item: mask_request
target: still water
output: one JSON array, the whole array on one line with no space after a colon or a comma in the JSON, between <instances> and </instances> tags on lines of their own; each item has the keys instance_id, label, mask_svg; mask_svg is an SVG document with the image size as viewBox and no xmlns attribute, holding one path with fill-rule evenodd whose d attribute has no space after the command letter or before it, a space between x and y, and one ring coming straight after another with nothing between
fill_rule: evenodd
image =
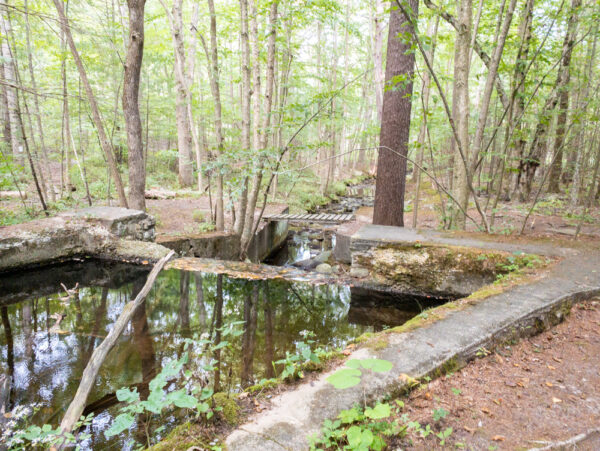
<instances>
[{"instance_id":1,"label":"still water","mask_svg":"<svg viewBox=\"0 0 600 451\"><path fill-rule=\"evenodd\" d=\"M183 355L183 339L190 337L215 337L217 328L239 321L240 336L229 338L229 346L222 349L219 358L219 383L222 390L235 392L262 379L276 376L281 369L271 363L295 351L297 342L310 332L315 342L312 346L329 350L342 347L364 332L400 324L419 312L423 305L411 299L399 301L384 295L381 301L367 291L336 285L322 285L276 280L248 280L198 272L167 270L160 274L151 292L102 366L84 413L95 413L90 429L92 438L83 444L90 449L123 449L137 435L134 430L111 441L106 440L102 432L109 427L119 408L115 393L121 387L136 387L141 394L164 364ZM41 407L30 421L34 424L58 424L75 393L82 373L94 349L106 336L127 302L132 299L144 284L148 272L141 267L87 260L83 260L13 275L0 276L0 309L2 324L0 336L0 374L12 375L11 407L38 403ZM207 384L214 384L215 373L203 375Z\"/></svg>"}]
</instances>

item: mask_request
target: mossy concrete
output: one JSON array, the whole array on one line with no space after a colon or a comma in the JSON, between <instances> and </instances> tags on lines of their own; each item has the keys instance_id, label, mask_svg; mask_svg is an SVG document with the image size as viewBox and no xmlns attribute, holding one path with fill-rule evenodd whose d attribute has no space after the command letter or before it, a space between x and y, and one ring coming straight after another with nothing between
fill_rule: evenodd
<instances>
[{"instance_id":1,"label":"mossy concrete","mask_svg":"<svg viewBox=\"0 0 600 451\"><path fill-rule=\"evenodd\" d=\"M506 287L505 291L493 294L466 305L462 308L450 309L444 316L434 317L414 329L402 332L384 332L387 342L378 339L378 346L362 346L350 355L349 359L380 358L392 362L394 368L388 373L371 373L365 371L359 385L348 389L337 390L325 380L334 370L296 388L273 398L271 408L250 418L248 422L229 435L226 440L227 448L238 451L255 450L307 450L309 435L319 432L323 421L328 418L335 418L341 410L351 408L355 403L373 402L387 395L399 393L410 387L411 383L425 376L438 376L448 371L454 371L476 357L481 347L491 350L497 345L536 333L562 320L574 302L600 293L600 253L592 250L587 251L507 243L493 243L465 238L450 238L439 235L427 237L411 231L412 241L402 229L397 229L396 237L402 236L396 243L430 245L443 244L512 253L517 251L543 255L560 256L560 261L544 270L540 276L520 285ZM387 235L393 238L394 230L386 230ZM369 238L378 243L382 236Z\"/></svg>"}]
</instances>

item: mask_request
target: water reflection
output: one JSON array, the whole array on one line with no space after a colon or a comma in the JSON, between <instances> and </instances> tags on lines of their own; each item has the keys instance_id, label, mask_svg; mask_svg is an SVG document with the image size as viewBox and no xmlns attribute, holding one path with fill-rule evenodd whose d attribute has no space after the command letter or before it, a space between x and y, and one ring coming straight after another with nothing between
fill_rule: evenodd
<instances>
[{"instance_id":1,"label":"water reflection","mask_svg":"<svg viewBox=\"0 0 600 451\"><path fill-rule=\"evenodd\" d=\"M414 305L403 314L389 315L383 319L374 314L378 307L372 302L365 302L363 292L351 300L351 291L348 287L332 285L317 286L305 283L235 279L220 275L171 270L161 273L145 303L136 311L132 320L100 370L84 414L93 412L92 439L85 445L95 449L122 448L127 439L138 438L135 430L130 437L121 437L107 443L102 433L109 425L117 410L116 391L122 387L135 387L144 399L148 394L148 384L165 363L182 355L184 338L198 336L210 337L215 343L220 343L222 325L243 320L243 333L236 337L227 336L230 346L215 350L213 355L202 354L203 349L194 350L200 357L191 364L200 368L213 357L216 362L216 371L201 375L216 391L239 390L264 378L274 377L281 368L275 368L272 362L285 357L286 351L293 352L304 330L314 332L315 346L332 349L345 346L348 341L364 332L405 321L420 310ZM80 262L76 271L67 266L44 271L51 280L43 280L38 275L28 283L24 278L21 291L14 290L0 299L0 310L3 332L0 336L0 372L12 376L11 405L43 403L32 422L58 424L75 393L82 373L94 349L105 337L127 302L137 294L145 282L145 272L133 267L127 278L122 266L101 265L97 262ZM68 279L69 287L79 284L69 297L60 285L62 278ZM386 304L385 309L393 311L394 307ZM115 287L115 278L123 283Z\"/></svg>"}]
</instances>

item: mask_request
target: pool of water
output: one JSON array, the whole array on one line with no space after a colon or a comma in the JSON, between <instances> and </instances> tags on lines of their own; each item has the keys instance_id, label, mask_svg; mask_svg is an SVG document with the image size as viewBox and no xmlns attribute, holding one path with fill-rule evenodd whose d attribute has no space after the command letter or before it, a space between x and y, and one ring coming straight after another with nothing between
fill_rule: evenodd
<instances>
[{"instance_id":1,"label":"pool of water","mask_svg":"<svg viewBox=\"0 0 600 451\"><path fill-rule=\"evenodd\" d=\"M87 449L125 449L133 438L139 440L140 431L133 428L130 432L110 441L101 433L109 427L118 410L116 391L123 387L136 387L140 393L147 392L148 383L167 362L179 358L184 351L184 339L194 337L216 338L216 329L238 321L240 335L229 339L229 346L222 349L217 364L219 371L199 375L207 385L213 386L217 377L220 390L236 392L262 379L276 376L282 368L271 363L296 350L296 343L311 332L315 348L332 349L341 348L362 333L400 324L420 312L424 305L415 299L394 300L385 295L371 296L370 292L340 285L322 285L276 280L248 280L198 272L168 270L161 273L145 302L136 312L131 322L103 364L89 398L86 413L94 412L94 418L89 430L93 437L83 444ZM12 375L11 407L38 403L40 408L30 420L35 424L58 424L75 393L82 373L94 349L105 337L127 302L135 296L145 282L147 269L138 266L84 260L0 277L0 310L2 325L0 336L0 374ZM197 357L190 365L199 367L214 355L202 355L202 348L194 350Z\"/></svg>"}]
</instances>

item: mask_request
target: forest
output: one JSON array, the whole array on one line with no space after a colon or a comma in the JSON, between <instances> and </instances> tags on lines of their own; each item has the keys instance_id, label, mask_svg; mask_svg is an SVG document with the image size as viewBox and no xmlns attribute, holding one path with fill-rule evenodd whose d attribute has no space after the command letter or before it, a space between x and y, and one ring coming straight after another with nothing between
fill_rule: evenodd
<instances>
[{"instance_id":1,"label":"forest","mask_svg":"<svg viewBox=\"0 0 600 451\"><path fill-rule=\"evenodd\" d=\"M191 196L210 196L210 213L205 228L232 229L247 243L258 223L252 213L267 201L291 202L295 195L304 211L336 187L336 183L360 174L378 174L375 223L402 225L404 210L411 211L413 228L417 223L420 198L427 197L442 228L466 228L497 232L496 213L502 204L511 201L530 214L540 201L566 211L581 223L589 222L600 192L597 184L599 164L597 80L598 4L580 1L461 1L450 4L412 1L294 1L186 2L102 1L22 2L2 3L2 160L0 186L9 199L2 202L3 225L79 205L112 204L145 210L149 189L185 190ZM411 193L405 193L407 175Z\"/></svg>"},{"instance_id":2,"label":"forest","mask_svg":"<svg viewBox=\"0 0 600 451\"><path fill-rule=\"evenodd\" d=\"M0 449L286 450L481 449L565 449L582 444L600 450L598 354L600 350L600 113L599 2L591 0L109 0L3 0L0 11Z\"/></svg>"}]
</instances>

